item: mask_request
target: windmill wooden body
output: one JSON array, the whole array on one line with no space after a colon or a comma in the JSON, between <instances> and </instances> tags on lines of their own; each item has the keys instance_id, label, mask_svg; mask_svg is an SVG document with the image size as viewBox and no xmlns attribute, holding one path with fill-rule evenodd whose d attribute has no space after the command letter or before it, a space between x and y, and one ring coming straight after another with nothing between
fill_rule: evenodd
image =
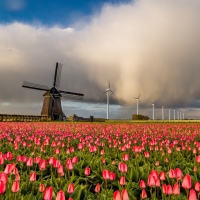
<instances>
[{"instance_id":1,"label":"windmill wooden body","mask_svg":"<svg viewBox=\"0 0 200 200\"><path fill-rule=\"evenodd\" d=\"M25 81L23 83L22 87L23 87L31 89L46 91L43 95L44 99L43 101L43 105L41 113L42 116L48 116L52 118L54 120L63 120L64 116L66 118L64 113L62 110L61 101L61 97L73 100L79 100L83 99L84 94L71 92L65 91L58 89L60 85L60 79L62 67L62 64L58 63L56 63L55 73L54 76L53 87L51 88L47 87L49 86L37 84Z\"/></svg>"}]
</instances>

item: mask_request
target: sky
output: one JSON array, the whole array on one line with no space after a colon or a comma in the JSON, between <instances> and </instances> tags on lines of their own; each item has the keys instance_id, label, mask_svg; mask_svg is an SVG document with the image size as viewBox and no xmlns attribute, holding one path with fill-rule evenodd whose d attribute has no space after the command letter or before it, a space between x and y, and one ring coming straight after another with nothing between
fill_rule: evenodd
<instances>
[{"instance_id":1,"label":"sky","mask_svg":"<svg viewBox=\"0 0 200 200\"><path fill-rule=\"evenodd\" d=\"M111 84L111 88L115 95L110 94L110 118L129 119L136 111L136 98L140 93L139 113L152 118L152 102L155 102L155 118L161 118L162 112L161 108L164 106L165 119L169 117L169 108L171 112L170 118L173 118L173 110L184 112L186 118L200 119L200 96L199 89L200 59L199 55L200 49L200 26L199 22L200 16L200 0L194 0L95 0L62 0L58 1L48 0L41 1L37 0L0 0L0 109L0 113L11 114L25 114L40 115L43 99L43 92L27 89L21 87L23 80L52 87L56 61L63 64L60 89L75 92L84 93L84 100L80 102L72 102L63 98L62 105L64 113L68 116L75 114L79 116L87 117L91 115L95 117L106 117L106 96L103 92L108 88L108 78Z\"/></svg>"}]
</instances>

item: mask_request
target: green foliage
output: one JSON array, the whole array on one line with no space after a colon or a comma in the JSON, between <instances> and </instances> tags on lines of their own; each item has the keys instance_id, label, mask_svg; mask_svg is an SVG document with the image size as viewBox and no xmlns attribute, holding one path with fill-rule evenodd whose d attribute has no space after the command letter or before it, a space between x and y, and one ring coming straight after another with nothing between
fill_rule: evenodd
<instances>
[{"instance_id":1,"label":"green foliage","mask_svg":"<svg viewBox=\"0 0 200 200\"><path fill-rule=\"evenodd\" d=\"M147 116L142 115L138 114L137 116L137 114L133 114L132 116L132 120L149 120L149 117Z\"/></svg>"}]
</instances>

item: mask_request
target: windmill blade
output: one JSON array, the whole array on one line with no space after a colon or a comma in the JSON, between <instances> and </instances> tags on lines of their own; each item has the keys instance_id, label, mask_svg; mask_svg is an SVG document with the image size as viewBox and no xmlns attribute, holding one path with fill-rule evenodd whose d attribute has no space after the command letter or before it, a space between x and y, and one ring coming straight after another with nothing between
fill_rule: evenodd
<instances>
[{"instance_id":1,"label":"windmill blade","mask_svg":"<svg viewBox=\"0 0 200 200\"><path fill-rule=\"evenodd\" d=\"M56 65L54 77L54 81L53 86L59 88L60 84L60 80L62 68L62 64L60 63L56 63Z\"/></svg>"},{"instance_id":2,"label":"windmill blade","mask_svg":"<svg viewBox=\"0 0 200 200\"><path fill-rule=\"evenodd\" d=\"M83 100L83 96L72 95L63 93L62 96L62 98L64 98L68 100L79 101Z\"/></svg>"},{"instance_id":3,"label":"windmill blade","mask_svg":"<svg viewBox=\"0 0 200 200\"><path fill-rule=\"evenodd\" d=\"M63 91L62 90L58 90L58 92L62 94L62 95L65 94L77 96L82 96L83 98L84 94L71 92Z\"/></svg>"},{"instance_id":4,"label":"windmill blade","mask_svg":"<svg viewBox=\"0 0 200 200\"><path fill-rule=\"evenodd\" d=\"M139 94L138 99L139 99L141 94Z\"/></svg>"},{"instance_id":5,"label":"windmill blade","mask_svg":"<svg viewBox=\"0 0 200 200\"><path fill-rule=\"evenodd\" d=\"M110 88L110 82L108 78L108 88Z\"/></svg>"},{"instance_id":6,"label":"windmill blade","mask_svg":"<svg viewBox=\"0 0 200 200\"><path fill-rule=\"evenodd\" d=\"M48 86L44 85L37 84L25 81L23 81L23 83L22 87L33 89L37 90L48 91L50 90Z\"/></svg>"},{"instance_id":7,"label":"windmill blade","mask_svg":"<svg viewBox=\"0 0 200 200\"><path fill-rule=\"evenodd\" d=\"M108 90L111 92L116 96L112 90Z\"/></svg>"}]
</instances>

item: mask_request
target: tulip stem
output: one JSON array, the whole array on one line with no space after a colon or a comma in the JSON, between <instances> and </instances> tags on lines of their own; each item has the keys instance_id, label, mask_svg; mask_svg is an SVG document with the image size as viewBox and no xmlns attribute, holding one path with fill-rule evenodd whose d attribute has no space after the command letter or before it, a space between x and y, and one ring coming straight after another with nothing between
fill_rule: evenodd
<instances>
[{"instance_id":1,"label":"tulip stem","mask_svg":"<svg viewBox=\"0 0 200 200\"><path fill-rule=\"evenodd\" d=\"M42 184L43 175L43 171L41 171L41 182Z\"/></svg>"},{"instance_id":2,"label":"tulip stem","mask_svg":"<svg viewBox=\"0 0 200 200\"><path fill-rule=\"evenodd\" d=\"M70 180L70 171L68 169L68 180Z\"/></svg>"},{"instance_id":3,"label":"tulip stem","mask_svg":"<svg viewBox=\"0 0 200 200\"><path fill-rule=\"evenodd\" d=\"M106 192L106 200L107 200L107 180L105 180Z\"/></svg>"},{"instance_id":4,"label":"tulip stem","mask_svg":"<svg viewBox=\"0 0 200 200\"><path fill-rule=\"evenodd\" d=\"M51 170L51 185L52 183L52 178L53 174L52 169L52 164L50 168Z\"/></svg>"},{"instance_id":5,"label":"tulip stem","mask_svg":"<svg viewBox=\"0 0 200 200\"><path fill-rule=\"evenodd\" d=\"M151 200L152 198L152 188L151 186L150 192Z\"/></svg>"},{"instance_id":6,"label":"tulip stem","mask_svg":"<svg viewBox=\"0 0 200 200\"><path fill-rule=\"evenodd\" d=\"M189 193L189 192L186 188L187 199L188 199Z\"/></svg>"}]
</instances>

